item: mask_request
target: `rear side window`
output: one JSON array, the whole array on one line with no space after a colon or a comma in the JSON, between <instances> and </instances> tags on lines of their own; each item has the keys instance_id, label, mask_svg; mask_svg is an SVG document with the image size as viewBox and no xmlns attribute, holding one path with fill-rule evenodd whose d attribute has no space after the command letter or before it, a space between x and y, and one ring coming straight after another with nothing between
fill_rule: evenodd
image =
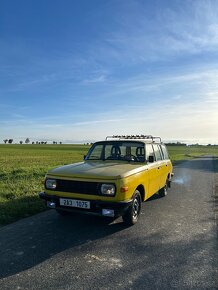
<instances>
[{"instance_id":1,"label":"rear side window","mask_svg":"<svg viewBox=\"0 0 218 290\"><path fill-rule=\"evenodd\" d=\"M169 157L167 149L165 145L161 145L161 149L163 154L163 158L165 159L169 159Z\"/></svg>"},{"instance_id":2,"label":"rear side window","mask_svg":"<svg viewBox=\"0 0 218 290\"><path fill-rule=\"evenodd\" d=\"M162 156L159 146L155 144L153 144L154 152L156 160L157 161L162 160Z\"/></svg>"},{"instance_id":3,"label":"rear side window","mask_svg":"<svg viewBox=\"0 0 218 290\"><path fill-rule=\"evenodd\" d=\"M149 158L149 156L154 156L153 146L150 144L146 144L146 160L150 159Z\"/></svg>"}]
</instances>

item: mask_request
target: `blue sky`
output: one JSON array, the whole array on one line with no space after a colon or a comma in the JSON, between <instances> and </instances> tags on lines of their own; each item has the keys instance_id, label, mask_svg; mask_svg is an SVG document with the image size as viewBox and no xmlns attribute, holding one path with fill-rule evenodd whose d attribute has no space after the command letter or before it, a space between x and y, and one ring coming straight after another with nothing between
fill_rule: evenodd
<instances>
[{"instance_id":1,"label":"blue sky","mask_svg":"<svg viewBox=\"0 0 218 290\"><path fill-rule=\"evenodd\" d=\"M218 143L218 1L158 0L154 1L134 0L76 0L36 0L1 0L0 5L0 142L6 138L12 138L17 142L28 137L32 141L43 140L71 142L100 140L111 134L150 134L162 136L164 140L183 140L188 142L211 143Z\"/></svg>"}]
</instances>

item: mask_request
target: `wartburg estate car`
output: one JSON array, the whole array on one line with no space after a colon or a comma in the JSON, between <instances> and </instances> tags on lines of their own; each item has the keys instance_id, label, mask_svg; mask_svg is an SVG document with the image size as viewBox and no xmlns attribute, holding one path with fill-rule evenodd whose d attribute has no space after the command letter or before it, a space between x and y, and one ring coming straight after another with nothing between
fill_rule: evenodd
<instances>
[{"instance_id":1,"label":"wartburg estate car","mask_svg":"<svg viewBox=\"0 0 218 290\"><path fill-rule=\"evenodd\" d=\"M113 136L107 137L105 141L100 141L93 144L82 162L63 166L49 171L46 176L45 181L45 191L39 194L41 198L45 200L48 207L56 209L59 214L64 215L71 212L85 213L114 218L122 216L124 222L128 225L134 225L138 220L141 209L141 203L149 198L157 192L162 198L167 194L167 190L170 185L172 174L172 164L169 158L166 146L161 142L161 138L145 135L134 135L129 136Z\"/></svg>"}]
</instances>

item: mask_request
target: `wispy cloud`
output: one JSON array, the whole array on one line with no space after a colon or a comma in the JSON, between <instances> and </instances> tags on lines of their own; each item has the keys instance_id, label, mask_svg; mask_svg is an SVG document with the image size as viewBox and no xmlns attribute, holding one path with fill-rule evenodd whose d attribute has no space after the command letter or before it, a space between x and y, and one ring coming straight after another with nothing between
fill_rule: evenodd
<instances>
[{"instance_id":1,"label":"wispy cloud","mask_svg":"<svg viewBox=\"0 0 218 290\"><path fill-rule=\"evenodd\" d=\"M105 75L101 75L96 77L88 79L87 79L83 81L84 84L103 83L106 81L106 77Z\"/></svg>"},{"instance_id":2,"label":"wispy cloud","mask_svg":"<svg viewBox=\"0 0 218 290\"><path fill-rule=\"evenodd\" d=\"M213 128L217 127L218 68L218 6L216 1L131 1L113 1L96 7L88 13L85 22L94 24L90 30L85 29L83 19L78 19L78 32L73 30L72 18L69 18L69 27L60 27L61 36L53 38L44 33L44 26L29 38L27 28L19 25L21 34L5 35L5 40L0 39L0 118L1 124L0 139L9 134L20 137L26 134L31 138L47 138L71 139L103 138L105 134L136 133L145 133L163 135L167 138L180 136L189 138L195 134L202 138L218 137ZM84 18L83 12L79 17ZM22 33L23 29L28 34Z\"/></svg>"},{"instance_id":3,"label":"wispy cloud","mask_svg":"<svg viewBox=\"0 0 218 290\"><path fill-rule=\"evenodd\" d=\"M152 8L140 1L130 1L124 4L122 18L118 13L114 15L117 25L117 30L109 33L105 35L101 43L93 43L94 47L91 50L92 55L96 60L115 61L119 63L128 62L128 64L139 63L162 60L180 56L198 54L204 52L212 51L216 52L218 47L218 8L215 1L184 1L178 5L172 5L169 7L160 4L158 10L153 4L152 19L147 11Z\"/></svg>"}]
</instances>

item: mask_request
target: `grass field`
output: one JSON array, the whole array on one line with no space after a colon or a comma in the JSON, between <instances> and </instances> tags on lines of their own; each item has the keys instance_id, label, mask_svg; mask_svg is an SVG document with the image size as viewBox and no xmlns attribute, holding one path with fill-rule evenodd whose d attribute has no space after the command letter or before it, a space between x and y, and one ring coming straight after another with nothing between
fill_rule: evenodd
<instances>
[{"instance_id":1,"label":"grass field","mask_svg":"<svg viewBox=\"0 0 218 290\"><path fill-rule=\"evenodd\" d=\"M87 151L90 146L84 145L9 145L2 144L0 147L0 224L3 225L45 210L44 202L38 198L38 192L43 191L43 184L44 176L49 169L66 164L77 162L82 160ZM188 147L182 146L169 146L168 149L174 164L177 162L204 155L209 155L218 156L218 146L192 146Z\"/></svg>"}]
</instances>

